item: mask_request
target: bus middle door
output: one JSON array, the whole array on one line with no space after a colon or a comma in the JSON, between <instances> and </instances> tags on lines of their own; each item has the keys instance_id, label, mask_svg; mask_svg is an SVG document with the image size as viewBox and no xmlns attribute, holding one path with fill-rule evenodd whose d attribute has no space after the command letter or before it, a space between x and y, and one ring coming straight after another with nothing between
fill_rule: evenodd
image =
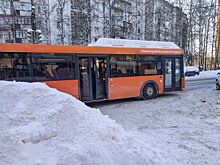
<instances>
[{"instance_id":1,"label":"bus middle door","mask_svg":"<svg viewBox=\"0 0 220 165\"><path fill-rule=\"evenodd\" d=\"M81 58L79 58L80 80L80 84L81 100L84 101L88 101L105 99L107 98L107 94L106 81L107 80L106 73L106 58L105 58L83 57Z\"/></svg>"}]
</instances>

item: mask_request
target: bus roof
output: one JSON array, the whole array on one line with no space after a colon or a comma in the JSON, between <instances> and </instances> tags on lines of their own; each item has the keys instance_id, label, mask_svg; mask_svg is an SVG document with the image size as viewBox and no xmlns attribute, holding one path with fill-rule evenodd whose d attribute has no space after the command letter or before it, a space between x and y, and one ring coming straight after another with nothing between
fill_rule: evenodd
<instances>
[{"instance_id":1,"label":"bus roof","mask_svg":"<svg viewBox=\"0 0 220 165\"><path fill-rule=\"evenodd\" d=\"M179 48L124 48L126 47L120 48L113 47L93 46L69 46L53 45L33 44L27 44L7 43L0 43L0 52L14 52L18 53L22 52L35 53L67 53L88 54L116 54L138 54L142 55L146 54L153 55L183 55L183 50Z\"/></svg>"},{"instance_id":2,"label":"bus roof","mask_svg":"<svg viewBox=\"0 0 220 165\"><path fill-rule=\"evenodd\" d=\"M136 40L121 39L105 38L100 38L94 43L89 45L92 46L96 46L113 47L117 47L134 48L150 48L167 49L181 49L175 43L171 42L154 41Z\"/></svg>"}]
</instances>

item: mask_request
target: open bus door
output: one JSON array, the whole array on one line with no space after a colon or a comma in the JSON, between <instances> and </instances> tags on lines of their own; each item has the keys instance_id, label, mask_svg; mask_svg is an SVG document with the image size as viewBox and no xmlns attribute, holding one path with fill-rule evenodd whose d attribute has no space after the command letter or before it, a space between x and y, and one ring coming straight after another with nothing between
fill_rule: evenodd
<instances>
[{"instance_id":1,"label":"open bus door","mask_svg":"<svg viewBox=\"0 0 220 165\"><path fill-rule=\"evenodd\" d=\"M181 79L183 71L183 64L181 57L165 57L164 60L164 80L165 78L164 83L165 91L174 91L181 90L182 83L182 79Z\"/></svg>"},{"instance_id":2,"label":"open bus door","mask_svg":"<svg viewBox=\"0 0 220 165\"><path fill-rule=\"evenodd\" d=\"M80 86L81 100L84 101L100 100L107 99L107 75L106 62L106 58L96 57L80 57L79 60Z\"/></svg>"}]
</instances>

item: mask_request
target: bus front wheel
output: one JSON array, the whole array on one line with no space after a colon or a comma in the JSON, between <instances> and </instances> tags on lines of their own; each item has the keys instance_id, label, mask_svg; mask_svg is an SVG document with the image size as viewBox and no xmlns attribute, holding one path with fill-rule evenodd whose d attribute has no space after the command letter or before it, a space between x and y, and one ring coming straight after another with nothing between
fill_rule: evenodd
<instances>
[{"instance_id":1,"label":"bus front wheel","mask_svg":"<svg viewBox=\"0 0 220 165\"><path fill-rule=\"evenodd\" d=\"M152 84L146 84L143 89L142 94L142 98L145 99L152 99L157 96L157 94L155 86Z\"/></svg>"}]
</instances>

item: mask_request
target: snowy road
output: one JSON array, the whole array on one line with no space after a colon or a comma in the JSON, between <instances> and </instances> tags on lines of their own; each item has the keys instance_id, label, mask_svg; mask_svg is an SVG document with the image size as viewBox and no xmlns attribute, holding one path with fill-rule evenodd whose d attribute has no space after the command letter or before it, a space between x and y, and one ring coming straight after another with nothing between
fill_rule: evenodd
<instances>
[{"instance_id":1,"label":"snowy road","mask_svg":"<svg viewBox=\"0 0 220 165\"><path fill-rule=\"evenodd\" d=\"M192 91L190 90L195 90L205 88L213 88L215 85L215 79L211 78L207 78L209 79L199 80L186 81L186 88L185 92Z\"/></svg>"},{"instance_id":2,"label":"snowy road","mask_svg":"<svg viewBox=\"0 0 220 165\"><path fill-rule=\"evenodd\" d=\"M204 80L202 81L195 81L187 82L185 92L170 93L153 100L138 101L137 99L129 99L109 102L107 103L97 103L91 106L99 108L103 114L108 115L110 118L115 120L125 128L125 129L133 131L140 135L145 142L151 145L155 152L160 152L164 157L166 161L165 164L190 164L197 165L199 164L220 165L220 91L215 91L215 84L213 80Z\"/></svg>"}]
</instances>

